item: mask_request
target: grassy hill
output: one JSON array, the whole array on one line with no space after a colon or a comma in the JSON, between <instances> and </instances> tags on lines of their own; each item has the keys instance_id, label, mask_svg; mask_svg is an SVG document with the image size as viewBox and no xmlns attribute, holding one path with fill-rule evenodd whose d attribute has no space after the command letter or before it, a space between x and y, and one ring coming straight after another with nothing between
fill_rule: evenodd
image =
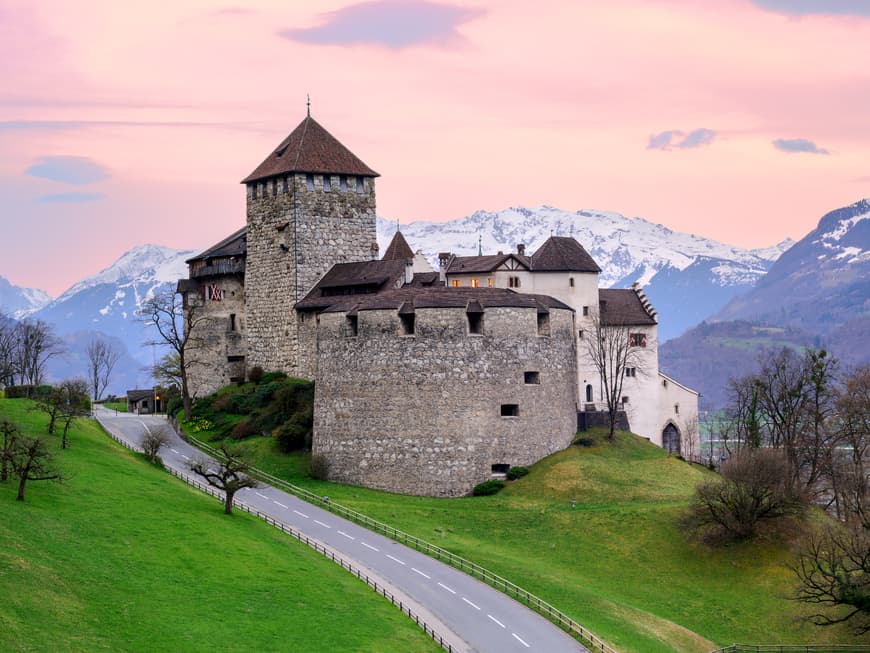
<instances>
[{"instance_id":1,"label":"grassy hill","mask_svg":"<svg viewBox=\"0 0 870 653\"><path fill-rule=\"evenodd\" d=\"M227 519L217 503L112 442L93 421L79 423L71 435L72 449L56 452L55 461L66 477L64 483L29 483L25 503L16 502L14 483L0 484L0 651L338 651L379 652L438 651L438 647L395 608L355 578L296 541L242 512ZM28 433L44 433L44 415L27 410L28 401L0 399L0 418L19 422ZM58 438L51 438L52 449L57 449Z\"/></svg>"},{"instance_id":2,"label":"grassy hill","mask_svg":"<svg viewBox=\"0 0 870 653\"><path fill-rule=\"evenodd\" d=\"M862 643L842 628L821 629L804 621L805 607L788 599L796 582L787 565L792 557L787 543L769 541L715 548L688 542L678 523L697 482L710 472L667 455L664 451L631 434L619 434L616 444L606 444L600 434L594 447L571 447L536 464L527 477L513 483L495 497L440 499L397 495L314 480L306 476L306 455L279 455L272 439L257 437L243 442L260 468L439 545L480 564L541 596L625 653L704 653L733 642L766 643Z\"/></svg>"}]
</instances>

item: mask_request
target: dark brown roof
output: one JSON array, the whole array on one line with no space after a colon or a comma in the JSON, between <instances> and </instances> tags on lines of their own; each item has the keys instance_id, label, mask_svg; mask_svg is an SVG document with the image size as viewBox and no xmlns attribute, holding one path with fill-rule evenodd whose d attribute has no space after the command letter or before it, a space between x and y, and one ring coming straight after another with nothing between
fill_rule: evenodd
<instances>
[{"instance_id":1,"label":"dark brown roof","mask_svg":"<svg viewBox=\"0 0 870 653\"><path fill-rule=\"evenodd\" d=\"M137 389L133 390L128 390L126 394L127 394L128 401L132 401L135 402L154 397L155 393L154 389Z\"/></svg>"},{"instance_id":2,"label":"dark brown roof","mask_svg":"<svg viewBox=\"0 0 870 653\"><path fill-rule=\"evenodd\" d=\"M397 230L381 260L405 260L414 257L414 254L401 232Z\"/></svg>"},{"instance_id":3,"label":"dark brown roof","mask_svg":"<svg viewBox=\"0 0 870 653\"><path fill-rule=\"evenodd\" d=\"M211 258L224 257L242 257L246 255L246 226L242 228L196 256L186 260L188 264L194 261Z\"/></svg>"},{"instance_id":4,"label":"dark brown roof","mask_svg":"<svg viewBox=\"0 0 870 653\"><path fill-rule=\"evenodd\" d=\"M564 237L550 236L531 257L531 270L536 271L562 271L585 272L601 272L600 268L582 246L572 237Z\"/></svg>"},{"instance_id":5,"label":"dark brown roof","mask_svg":"<svg viewBox=\"0 0 870 653\"><path fill-rule=\"evenodd\" d=\"M599 289L599 298L602 323L611 326L635 326L656 325L656 321L644 307L638 294L633 289Z\"/></svg>"},{"instance_id":6,"label":"dark brown roof","mask_svg":"<svg viewBox=\"0 0 870 653\"><path fill-rule=\"evenodd\" d=\"M247 183L274 176L285 175L292 172L344 174L372 177L380 176L370 168L342 144L309 115L300 123L254 171L240 183Z\"/></svg>"},{"instance_id":7,"label":"dark brown roof","mask_svg":"<svg viewBox=\"0 0 870 653\"><path fill-rule=\"evenodd\" d=\"M447 274L477 273L481 273L494 271L507 260L513 257L525 265L528 265L528 258L509 254L456 257L452 259L447 270Z\"/></svg>"},{"instance_id":8,"label":"dark brown roof","mask_svg":"<svg viewBox=\"0 0 870 653\"><path fill-rule=\"evenodd\" d=\"M573 310L569 306L549 296L518 293L508 289L486 288L450 288L439 286L437 287L407 287L389 290L376 294L354 296L352 302L338 303L327 308L324 312L342 312L352 309L359 311L366 310L397 310L404 305L406 312L411 306L415 309L430 308L462 308L466 310L470 303L475 310L496 307L509 307L532 308L540 310L556 309Z\"/></svg>"},{"instance_id":9,"label":"dark brown roof","mask_svg":"<svg viewBox=\"0 0 870 653\"><path fill-rule=\"evenodd\" d=\"M332 267L307 295L295 307L301 310L321 309L337 304L347 307L357 303L360 297L368 296L367 293L379 292L404 281L406 260L377 260L338 264Z\"/></svg>"}]
</instances>

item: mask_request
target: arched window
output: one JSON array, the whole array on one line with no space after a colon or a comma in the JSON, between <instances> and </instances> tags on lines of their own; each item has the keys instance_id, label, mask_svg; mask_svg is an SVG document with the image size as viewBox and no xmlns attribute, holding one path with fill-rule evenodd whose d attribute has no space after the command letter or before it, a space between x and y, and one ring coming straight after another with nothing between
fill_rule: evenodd
<instances>
[{"instance_id":1,"label":"arched window","mask_svg":"<svg viewBox=\"0 0 870 653\"><path fill-rule=\"evenodd\" d=\"M679 430L671 421L664 429L662 435L662 446L668 453L680 455L681 449L681 439Z\"/></svg>"},{"instance_id":2,"label":"arched window","mask_svg":"<svg viewBox=\"0 0 870 653\"><path fill-rule=\"evenodd\" d=\"M593 400L593 392L592 385L587 383L586 388L586 402L590 402L590 404Z\"/></svg>"}]
</instances>

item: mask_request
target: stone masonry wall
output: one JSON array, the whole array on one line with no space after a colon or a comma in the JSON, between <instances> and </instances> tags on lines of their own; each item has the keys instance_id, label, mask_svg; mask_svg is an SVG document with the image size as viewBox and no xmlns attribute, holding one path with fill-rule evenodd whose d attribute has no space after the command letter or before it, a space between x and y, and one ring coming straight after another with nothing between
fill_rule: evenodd
<instances>
[{"instance_id":1,"label":"stone masonry wall","mask_svg":"<svg viewBox=\"0 0 870 653\"><path fill-rule=\"evenodd\" d=\"M537 310L526 308L487 308L484 317L484 335L468 335L465 309L417 309L415 336L400 336L397 311L360 311L357 337L349 337L344 313L326 313L321 316L318 338L319 364L315 397L314 452L327 460L329 479L396 492L432 496L459 496L469 493L473 486L491 477L492 465L529 465L569 444L576 431L576 358L571 310L550 310L551 336L537 336ZM518 415L503 417L500 407L510 404L518 406ZM539 372L538 384L526 384L525 372Z\"/></svg>"},{"instance_id":2,"label":"stone masonry wall","mask_svg":"<svg viewBox=\"0 0 870 653\"><path fill-rule=\"evenodd\" d=\"M338 175L332 175L332 191L323 191L323 175L314 175L314 190L308 190L305 174L297 174L288 178L286 193L283 178L271 179L247 186L247 254L246 271L249 348L248 364L298 375L298 348L296 322L293 307L335 263L369 260L372 243L376 242L375 191L373 178L364 178L364 193L356 192L352 177L348 178L347 190L341 192ZM258 189L254 198L254 185Z\"/></svg>"},{"instance_id":3,"label":"stone masonry wall","mask_svg":"<svg viewBox=\"0 0 870 653\"><path fill-rule=\"evenodd\" d=\"M243 278L239 275L198 279L199 284L206 287L206 299L204 303L200 291L185 293L184 300L187 306L193 305L196 316L205 315L207 319L197 324L193 333L195 347L189 349L187 356L190 362L189 375L190 390L193 397L205 396L230 383L236 378L246 376L245 311L245 299ZM221 298L218 302L210 298L212 285L219 291ZM235 331L232 322L230 315L235 315Z\"/></svg>"}]
</instances>

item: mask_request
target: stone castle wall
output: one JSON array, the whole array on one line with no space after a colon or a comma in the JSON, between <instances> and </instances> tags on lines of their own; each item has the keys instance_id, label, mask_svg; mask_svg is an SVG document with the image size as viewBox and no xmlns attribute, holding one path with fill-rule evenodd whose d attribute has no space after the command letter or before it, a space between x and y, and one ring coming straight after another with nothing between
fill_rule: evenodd
<instances>
[{"instance_id":1,"label":"stone castle wall","mask_svg":"<svg viewBox=\"0 0 870 653\"><path fill-rule=\"evenodd\" d=\"M340 190L340 177L332 174L332 191L323 191L323 175L313 175L314 190L307 189L306 175L298 173L287 178L278 178L247 185L247 254L246 269L249 347L248 365L261 365L265 370L282 370L298 376L298 338L293 305L306 295L326 272L337 263L367 260L371 257L371 246L376 240L375 192L373 178L364 178L364 192L355 191L355 177L348 177L347 190Z\"/></svg>"},{"instance_id":2,"label":"stone castle wall","mask_svg":"<svg viewBox=\"0 0 870 653\"><path fill-rule=\"evenodd\" d=\"M528 465L570 444L576 430L576 359L572 311L551 308L549 337L537 335L537 310L529 308L486 308L484 316L484 335L469 335L464 308L429 308L416 310L415 336L399 336L400 324L396 310L366 310L358 314L358 336L349 337L344 313L321 314L318 339L319 362L315 410L314 453L326 458L329 479L401 493L435 496L461 496L492 475L493 465ZM517 416L502 416L502 406L517 406ZM528 383L526 372L538 372L537 383Z\"/></svg>"}]
</instances>

